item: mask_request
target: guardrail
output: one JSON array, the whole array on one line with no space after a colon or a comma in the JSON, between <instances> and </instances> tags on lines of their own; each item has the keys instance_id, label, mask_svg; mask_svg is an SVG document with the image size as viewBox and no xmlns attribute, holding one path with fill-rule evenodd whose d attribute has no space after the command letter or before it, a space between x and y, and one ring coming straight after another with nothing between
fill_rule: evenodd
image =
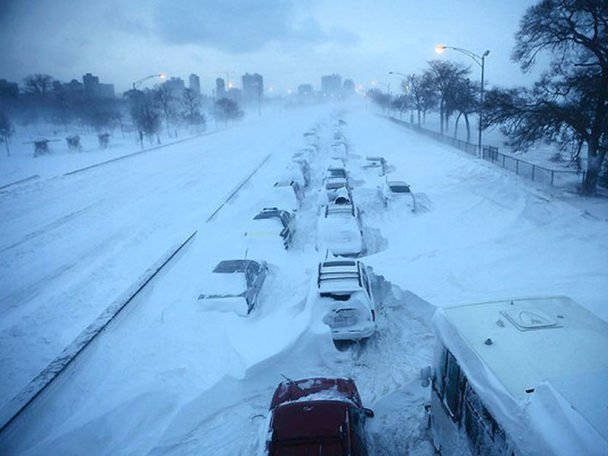
<instances>
[{"instance_id":1,"label":"guardrail","mask_svg":"<svg viewBox=\"0 0 608 456\"><path fill-rule=\"evenodd\" d=\"M548 168L499 152L498 147L492 146L482 146L482 159L534 181L541 182L554 186L565 177L579 176L584 180L584 172L573 170L554 169ZM426 136L457 148L472 155L477 155L477 145L424 128L417 125L388 116L388 119L395 123L399 124Z\"/></svg>"}]
</instances>

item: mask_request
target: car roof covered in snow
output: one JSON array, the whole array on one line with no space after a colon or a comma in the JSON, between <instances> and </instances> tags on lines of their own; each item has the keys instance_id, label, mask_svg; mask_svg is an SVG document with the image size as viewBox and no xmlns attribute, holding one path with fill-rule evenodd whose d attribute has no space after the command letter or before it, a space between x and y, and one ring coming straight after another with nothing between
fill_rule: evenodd
<instances>
[{"instance_id":1,"label":"car roof covered in snow","mask_svg":"<svg viewBox=\"0 0 608 456\"><path fill-rule=\"evenodd\" d=\"M497 397L488 391L504 389L522 409L527 402L567 402L579 417L572 417L573 421L585 420L604 439L604 445L608 444L608 324L567 297L548 297L517 299L459 306L439 309L434 316L434 324L440 338L448 350L452 351L476 391L491 402ZM505 406L496 401L494 411ZM502 387L496 388L496 379Z\"/></svg>"},{"instance_id":2,"label":"car roof covered in snow","mask_svg":"<svg viewBox=\"0 0 608 456\"><path fill-rule=\"evenodd\" d=\"M331 392L331 396L321 396L325 399L331 397L335 400L340 399L352 402L359 407L362 407L360 397L355 384L352 379L345 377L331 378L317 377L294 380L287 380L280 383L276 389L271 402L270 408L272 409L281 404L297 401L301 402L307 398L315 400L319 397L319 393L327 392Z\"/></svg>"},{"instance_id":3,"label":"car roof covered in snow","mask_svg":"<svg viewBox=\"0 0 608 456\"><path fill-rule=\"evenodd\" d=\"M342 260L336 260L319 263L317 285L320 293L333 291L337 289L342 290L355 290L361 288L361 279L358 266L358 261Z\"/></svg>"},{"instance_id":4,"label":"car roof covered in snow","mask_svg":"<svg viewBox=\"0 0 608 456\"><path fill-rule=\"evenodd\" d=\"M348 201L344 202L340 201L336 203L336 199L334 201L326 206L325 217L332 216L344 216L355 217L355 213L354 206ZM337 197L342 199L342 196Z\"/></svg>"}]
</instances>

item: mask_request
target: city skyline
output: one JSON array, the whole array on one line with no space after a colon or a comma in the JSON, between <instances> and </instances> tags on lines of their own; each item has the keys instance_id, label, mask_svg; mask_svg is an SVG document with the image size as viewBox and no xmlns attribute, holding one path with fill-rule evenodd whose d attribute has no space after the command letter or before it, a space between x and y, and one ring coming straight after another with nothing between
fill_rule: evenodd
<instances>
[{"instance_id":1,"label":"city skyline","mask_svg":"<svg viewBox=\"0 0 608 456\"><path fill-rule=\"evenodd\" d=\"M112 81L118 93L127 90L133 82L149 74L160 73L187 78L190 73L199 74L203 91L213 86L217 76L236 83L240 76L252 70L264 75L266 87L279 91L296 91L299 84L312 83L317 88L319 75L341 73L368 87L373 79L397 87L400 81L387 72L418 73L424 69L428 61L437 58L447 58L471 66L472 78L479 70L466 56L447 51L442 57L434 53L434 46L440 42L480 53L491 50L486 71L487 83L506 86L530 81L509 58L519 20L533 0L518 0L507 5L494 3L485 5L471 0L464 0L456 6L437 0L407 2L406 6L387 0L374 3L374 7L345 1L311 0L301 3L271 0L255 6L243 0L198 2L186 0L177 5L161 0L151 5L142 0L97 2L69 0L51 2L9 1L0 6L0 49L4 62L0 78L17 81L30 74L44 72L60 80L70 80L74 74L95 73L103 80Z\"/></svg>"}]
</instances>

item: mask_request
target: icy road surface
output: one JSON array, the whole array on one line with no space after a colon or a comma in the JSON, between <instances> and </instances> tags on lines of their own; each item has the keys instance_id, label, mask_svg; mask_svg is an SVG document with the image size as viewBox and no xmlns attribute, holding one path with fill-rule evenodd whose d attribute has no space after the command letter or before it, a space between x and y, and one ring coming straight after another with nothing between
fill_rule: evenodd
<instances>
[{"instance_id":1,"label":"icy road surface","mask_svg":"<svg viewBox=\"0 0 608 456\"><path fill-rule=\"evenodd\" d=\"M3 222L2 291L2 367L12 381L3 393L5 400L31 375L36 373L171 244L198 228L198 236L85 353L3 440L4 449L23 454L251 454L260 451L270 397L282 374L289 377L349 375L357 382L364 404L377 412L369 423L371 454L432 454L423 406L429 394L417 381L418 369L430 363L433 338L428 325L433 306L527 295L567 294L607 320L603 299L608 293L606 218L590 214L499 169L418 135L362 109L330 114L327 109L288 112L253 126L247 126L70 178L44 183L3 196L0 204L7 221ZM375 270L375 292L380 300L378 331L367 343L338 352L309 300L316 264L322 255L313 248L322 177L338 117L349 123L341 129L349 143L348 161L355 202L361 210L368 256L361 259ZM261 305L247 318L200 310L195 297L204 290L209 271L220 260L243 254L243 229L269 196L293 153L305 144L301 133L320 123L320 151L313 158L313 183L299 212L293 249L268 256L271 272L261 295ZM393 205L386 209L379 202L376 172L361 168L367 155L384 155L395 176L410 183L422 210L413 214ZM271 158L210 223L204 221L239 182L271 152Z\"/></svg>"}]
</instances>

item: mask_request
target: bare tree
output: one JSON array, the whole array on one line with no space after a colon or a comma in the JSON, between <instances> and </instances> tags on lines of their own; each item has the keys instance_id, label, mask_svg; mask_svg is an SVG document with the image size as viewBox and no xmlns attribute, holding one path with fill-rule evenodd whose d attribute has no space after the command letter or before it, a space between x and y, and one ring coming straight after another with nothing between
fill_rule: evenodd
<instances>
[{"instance_id":1,"label":"bare tree","mask_svg":"<svg viewBox=\"0 0 608 456\"><path fill-rule=\"evenodd\" d=\"M470 143L471 135L469 117L470 114L478 111L479 105L477 94L479 93L479 87L471 83L469 79L462 79L457 82L453 92L451 93L449 103L458 114L455 121L454 132L454 136L457 136L459 120L463 117L466 125L467 137L466 141Z\"/></svg>"},{"instance_id":2,"label":"bare tree","mask_svg":"<svg viewBox=\"0 0 608 456\"><path fill-rule=\"evenodd\" d=\"M217 120L224 121L226 125L229 120L238 120L242 118L244 114L240 108L237 102L228 98L222 98L217 100L215 104L214 114Z\"/></svg>"},{"instance_id":3,"label":"bare tree","mask_svg":"<svg viewBox=\"0 0 608 456\"><path fill-rule=\"evenodd\" d=\"M447 61L437 60L429 61L429 67L426 71L424 76L427 80L429 85L434 89L438 99L440 118L440 130L442 134L447 127L450 115L454 112L454 105L451 103L454 93L457 89L459 82L463 79L470 73L470 69L460 64Z\"/></svg>"},{"instance_id":4,"label":"bare tree","mask_svg":"<svg viewBox=\"0 0 608 456\"><path fill-rule=\"evenodd\" d=\"M26 92L42 97L44 97L50 92L53 87L53 79L50 75L46 74L34 74L26 77L23 81Z\"/></svg>"},{"instance_id":5,"label":"bare tree","mask_svg":"<svg viewBox=\"0 0 608 456\"><path fill-rule=\"evenodd\" d=\"M581 189L582 194L591 195L596 193L598 179L608 148L608 2L604 0L543 0L527 10L521 21L512 58L519 62L522 70L527 71L534 66L537 56L544 51L550 54L551 60L549 67L531 89L520 88L493 92L486 106L492 115L485 123L499 123L515 145L525 148L542 139L555 142L563 148L572 147L579 150L584 143L587 147L587 166Z\"/></svg>"},{"instance_id":6,"label":"bare tree","mask_svg":"<svg viewBox=\"0 0 608 456\"><path fill-rule=\"evenodd\" d=\"M417 123L419 127L421 124L421 113L425 123L426 113L427 111L435 107L437 103L437 98L434 92L430 75L426 74L422 75L410 74L403 83L404 87L410 95L412 107L417 111Z\"/></svg>"},{"instance_id":7,"label":"bare tree","mask_svg":"<svg viewBox=\"0 0 608 456\"><path fill-rule=\"evenodd\" d=\"M366 94L371 100L374 103L381 107L384 112L391 107L391 98L389 94L385 93L378 89L370 89Z\"/></svg>"},{"instance_id":8,"label":"bare tree","mask_svg":"<svg viewBox=\"0 0 608 456\"><path fill-rule=\"evenodd\" d=\"M184 90L181 101L182 107L182 115L185 121L192 127L199 129L205 127L206 123L206 117L200 111L201 100L199 95L191 89L188 88Z\"/></svg>"},{"instance_id":9,"label":"bare tree","mask_svg":"<svg viewBox=\"0 0 608 456\"><path fill-rule=\"evenodd\" d=\"M171 136L170 131L170 120L174 115L174 102L175 102L173 94L168 86L164 84L159 85L154 91L154 99L163 114L167 130L168 136Z\"/></svg>"},{"instance_id":10,"label":"bare tree","mask_svg":"<svg viewBox=\"0 0 608 456\"><path fill-rule=\"evenodd\" d=\"M160 115L156 108L155 104L152 100L154 96L149 93L136 90L130 90L124 95L129 99L130 107L130 113L134 123L138 129L141 146L143 149L143 138L145 134L148 138L151 143L154 135L158 133L161 124L160 119Z\"/></svg>"}]
</instances>

